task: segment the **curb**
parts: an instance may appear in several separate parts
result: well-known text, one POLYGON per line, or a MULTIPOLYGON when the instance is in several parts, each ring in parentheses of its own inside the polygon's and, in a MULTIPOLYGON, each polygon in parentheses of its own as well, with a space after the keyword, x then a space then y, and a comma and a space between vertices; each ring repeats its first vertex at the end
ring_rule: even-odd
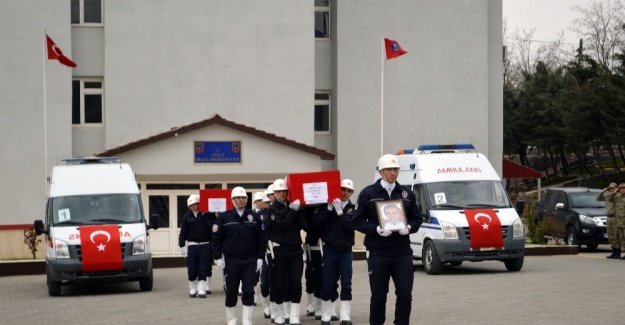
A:
MULTIPOLYGON (((0 277, 5 276, 34 275, 45 274, 45 261, 41 259, 39 260, 13 261, 6 261, 0 262, 0 277)), ((524 255, 529 256, 567 255, 574 255, 578 253, 578 246, 552 245, 526 245, 524 255)), ((180 256, 165 256, 163 257, 152 257, 152 263, 154 268, 165 268, 186 267, 186 259, 180 256)), ((366 260, 366 251, 359 250, 353 252, 353 260, 366 260)))

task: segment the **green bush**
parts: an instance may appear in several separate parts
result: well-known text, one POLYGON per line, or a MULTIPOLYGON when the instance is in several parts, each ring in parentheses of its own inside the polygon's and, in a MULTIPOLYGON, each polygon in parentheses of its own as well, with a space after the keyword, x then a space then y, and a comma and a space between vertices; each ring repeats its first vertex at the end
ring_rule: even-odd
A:
POLYGON ((545 226, 542 221, 536 220, 534 209, 535 209, 535 202, 530 207, 526 209, 525 214, 528 231, 527 232, 527 236, 532 244, 541 244, 545 242, 543 240, 545 231, 545 226))

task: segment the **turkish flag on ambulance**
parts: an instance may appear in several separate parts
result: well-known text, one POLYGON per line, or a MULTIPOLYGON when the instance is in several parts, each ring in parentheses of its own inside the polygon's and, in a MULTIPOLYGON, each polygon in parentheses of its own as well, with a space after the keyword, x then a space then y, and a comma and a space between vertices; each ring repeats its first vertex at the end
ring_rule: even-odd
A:
POLYGON ((471 244, 471 249, 488 248, 503 248, 503 239, 501 222, 494 210, 490 209, 486 209, 468 210, 467 208, 464 212, 469 225, 471 244))
POLYGON ((98 225, 96 226, 83 226, 79 227, 81 243, 83 271, 87 272, 100 271, 121 270, 123 267, 121 244, 118 225, 98 225))

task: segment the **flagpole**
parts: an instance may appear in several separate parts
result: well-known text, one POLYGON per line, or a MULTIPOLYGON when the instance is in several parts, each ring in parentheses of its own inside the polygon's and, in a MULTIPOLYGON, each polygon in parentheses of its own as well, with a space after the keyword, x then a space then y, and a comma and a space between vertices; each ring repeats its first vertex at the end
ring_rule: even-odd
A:
POLYGON ((382 40, 381 53, 381 90, 380 121, 380 139, 381 137, 380 149, 381 151, 380 156, 384 155, 383 143, 384 141, 384 62, 385 52, 384 35, 382 35, 381 42, 382 40))
POLYGON ((47 161, 48 157, 47 150, 47 103, 46 80, 46 76, 47 44, 47 37, 46 39, 47 33, 45 29, 43 31, 43 97, 44 131, 44 194, 47 198, 47 161))

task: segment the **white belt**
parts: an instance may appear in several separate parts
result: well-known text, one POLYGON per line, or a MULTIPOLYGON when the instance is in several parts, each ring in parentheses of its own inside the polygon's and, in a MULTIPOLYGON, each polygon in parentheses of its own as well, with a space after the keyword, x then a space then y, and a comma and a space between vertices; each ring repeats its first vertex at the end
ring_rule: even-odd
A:
POLYGON ((309 249, 312 251, 320 251, 321 249, 321 247, 319 246, 309 246, 309 249))
POLYGON ((211 242, 187 242, 187 244, 188 246, 199 245, 209 244, 211 242))
POLYGON ((279 247, 280 245, 281 244, 272 241, 271 244, 272 242, 273 247, 279 247))

